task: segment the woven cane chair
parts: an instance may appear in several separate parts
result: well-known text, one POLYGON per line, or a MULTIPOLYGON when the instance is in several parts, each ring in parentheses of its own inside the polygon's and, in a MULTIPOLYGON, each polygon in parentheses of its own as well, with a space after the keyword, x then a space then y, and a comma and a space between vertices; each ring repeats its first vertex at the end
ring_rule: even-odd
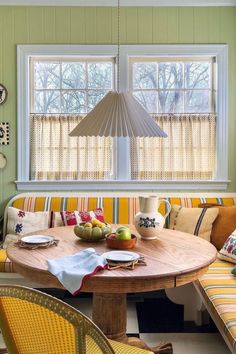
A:
POLYGON ((0 288, 0 326, 5 343, 9 354, 151 354, 151 351, 141 349, 120 343, 112 340, 108 340, 98 327, 89 319, 80 312, 69 305, 51 296, 36 290, 18 286, 8 286, 2 285, 0 288))

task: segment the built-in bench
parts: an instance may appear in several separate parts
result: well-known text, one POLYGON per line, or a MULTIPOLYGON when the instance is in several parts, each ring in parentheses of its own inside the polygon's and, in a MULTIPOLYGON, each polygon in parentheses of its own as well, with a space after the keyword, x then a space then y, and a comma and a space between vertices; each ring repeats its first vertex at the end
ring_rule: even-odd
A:
MULTIPOLYGON (((189 316, 194 313, 193 298, 196 303, 195 309, 201 310, 203 301, 207 309, 220 331, 232 353, 236 353, 236 279, 231 275, 231 271, 233 264, 217 260, 216 262, 211 265, 207 273, 198 281, 194 285, 200 295, 200 297, 193 290, 193 285, 189 285, 174 289, 169 289, 166 291, 169 298, 178 303, 185 303, 186 310, 185 319, 189 316)), ((134 216, 139 210, 139 201, 137 195, 125 196, 111 195, 101 196, 87 196, 70 192, 72 193, 41 193, 36 194, 30 193, 24 194, 20 194, 11 199, 6 208, 4 219, 4 236, 7 232, 7 212, 9 205, 25 211, 35 212, 38 211, 55 211, 92 210, 101 207, 104 209, 104 215, 106 222, 116 224, 133 224, 134 220, 134 216)), ((228 194, 224 196, 217 194, 217 197, 212 194, 202 197, 196 194, 192 194, 188 196, 181 194, 182 195, 168 197, 166 198, 171 204, 175 204, 187 207, 198 207, 200 203, 215 203, 229 206, 236 205, 236 194, 228 194)), ((22 284, 33 287, 40 287, 40 284, 34 284, 15 272, 14 274, 14 268, 7 256, 5 250, 0 249, 0 283, 22 284)), ((159 211, 164 215, 166 211, 164 202, 160 207, 159 211)), ((160 195, 161 199, 166 197, 164 195, 160 195)), ((168 218, 165 226, 168 226, 168 218)))

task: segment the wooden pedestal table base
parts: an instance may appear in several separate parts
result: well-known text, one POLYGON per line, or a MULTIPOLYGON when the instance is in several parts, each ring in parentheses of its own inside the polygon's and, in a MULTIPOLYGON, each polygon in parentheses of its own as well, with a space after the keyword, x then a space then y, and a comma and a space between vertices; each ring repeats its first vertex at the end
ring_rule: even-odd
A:
POLYGON ((126 294, 115 294, 97 293, 93 293, 93 312, 92 319, 108 338, 112 339, 131 345, 144 349, 148 349, 152 351, 156 354, 172 354, 173 352, 171 343, 161 343, 157 346, 152 348, 147 346, 145 342, 139 338, 133 337, 128 337, 126 334, 127 305, 126 294))

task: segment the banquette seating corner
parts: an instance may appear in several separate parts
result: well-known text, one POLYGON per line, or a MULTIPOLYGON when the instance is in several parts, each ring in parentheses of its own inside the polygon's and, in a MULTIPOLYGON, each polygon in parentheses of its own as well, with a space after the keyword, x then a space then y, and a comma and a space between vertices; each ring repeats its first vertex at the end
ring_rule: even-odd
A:
MULTIPOLYGON (((217 259, 209 268, 208 272, 200 279, 193 284, 185 285, 181 287, 166 290, 167 295, 173 302, 185 304, 185 320, 193 320, 199 325, 201 321, 201 313, 202 309, 206 308, 217 326, 228 346, 231 352, 236 354, 236 280, 231 273, 233 264, 226 262, 217 259)), ((3 238, 8 233, 7 224, 8 207, 12 206, 24 211, 36 212, 37 211, 92 210, 98 207, 102 207, 104 211, 104 217, 107 223, 133 224, 134 216, 139 210, 138 194, 122 195, 117 193, 103 194, 95 193, 90 196, 84 193, 67 192, 63 193, 29 193, 19 194, 13 197, 9 202, 5 210, 4 217, 3 238)), ((170 194, 158 193, 159 196, 168 200, 172 205, 175 204, 187 207, 198 207, 200 203, 215 203, 230 206, 236 205, 236 193, 216 193, 201 193, 188 193, 170 194)), ((7 257, 5 249, 0 249, 0 284, 15 284, 28 286, 36 288, 41 288, 40 284, 35 284, 14 272, 14 267, 7 257)), ((161 204, 159 210, 163 215, 165 212, 165 206, 161 204)), ((168 227, 168 218, 165 226, 168 227)))

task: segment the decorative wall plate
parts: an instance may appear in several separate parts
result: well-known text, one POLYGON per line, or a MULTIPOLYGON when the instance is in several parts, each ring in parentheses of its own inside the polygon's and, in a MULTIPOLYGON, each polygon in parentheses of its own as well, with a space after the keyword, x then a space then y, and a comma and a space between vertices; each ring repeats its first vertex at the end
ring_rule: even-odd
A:
POLYGON ((6 156, 2 153, 0 151, 0 169, 3 169, 6 165, 7 161, 6 156))
POLYGON ((0 85, 0 105, 4 104, 7 99, 8 93, 8 92, 5 86, 1 84, 0 85))
POLYGON ((0 122, 0 145, 9 145, 9 123, 7 122, 0 122))

